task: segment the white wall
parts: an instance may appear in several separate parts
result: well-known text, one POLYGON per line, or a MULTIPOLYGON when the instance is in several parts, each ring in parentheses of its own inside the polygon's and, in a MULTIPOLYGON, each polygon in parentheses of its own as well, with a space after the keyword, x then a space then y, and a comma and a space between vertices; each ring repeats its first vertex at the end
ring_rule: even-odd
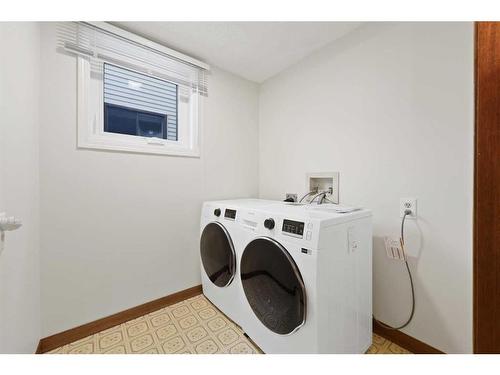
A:
POLYGON ((4 250, 0 257, 0 353, 35 353, 40 335, 39 219, 38 152, 39 46, 39 26, 34 23, 0 23, 0 110, 2 117, 0 124, 0 212, 6 212, 8 216, 14 215, 23 220, 24 224, 19 230, 6 233, 4 250))
POLYGON ((365 25, 266 82, 261 86, 259 131, 260 147, 260 194, 262 198, 282 198, 286 192, 305 192, 305 173, 319 171, 340 171, 340 202, 356 204, 373 209, 374 237, 374 314, 385 323, 397 324, 406 320, 410 305, 407 274, 403 265, 386 258, 382 238, 386 235, 399 235, 399 198, 409 196, 418 198, 418 221, 407 224, 408 248, 412 256, 411 264, 416 284, 416 311, 414 320, 405 332, 443 351, 452 353, 472 351, 472 218, 473 174, 473 27, 471 23, 386 23, 365 25))
POLYGON ((76 58, 56 52, 54 24, 43 24, 42 29, 42 55, 40 155, 42 283, 42 336, 50 335, 195 285, 200 284, 198 249, 199 218, 202 200, 210 199, 257 196, 258 189, 258 87, 254 84, 214 68, 209 78, 209 97, 206 101, 203 128, 202 158, 188 158, 82 150, 76 148, 76 58))

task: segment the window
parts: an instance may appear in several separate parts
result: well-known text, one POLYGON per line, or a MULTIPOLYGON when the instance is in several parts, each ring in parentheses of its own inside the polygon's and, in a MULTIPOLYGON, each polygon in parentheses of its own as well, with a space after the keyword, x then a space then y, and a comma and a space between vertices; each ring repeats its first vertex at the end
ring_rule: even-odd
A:
POLYGON ((105 132, 166 139, 177 141, 177 85, 173 83, 104 63, 104 128, 105 132))
MULTIPOLYGON (((167 120, 167 116, 162 114, 150 113, 141 110, 118 106, 104 102, 104 131, 111 133, 125 134, 137 136, 152 137, 168 139, 167 120)), ((175 137, 176 129, 175 127, 173 137, 175 137)), ((175 138, 169 138, 175 140, 175 138)))
POLYGON ((201 97, 207 96, 206 73, 208 66, 203 63, 145 39, 105 23, 71 23, 59 23, 58 39, 59 47, 63 52, 76 55, 78 63, 78 148, 86 148, 182 156, 199 157, 199 129, 201 121, 201 97))

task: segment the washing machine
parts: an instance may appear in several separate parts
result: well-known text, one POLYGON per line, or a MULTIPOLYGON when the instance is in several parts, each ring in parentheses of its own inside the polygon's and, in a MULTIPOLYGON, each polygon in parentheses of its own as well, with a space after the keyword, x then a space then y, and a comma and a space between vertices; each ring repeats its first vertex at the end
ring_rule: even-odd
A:
MULTIPOLYGON (((240 274, 239 287, 243 292, 244 302, 239 313, 239 323, 247 335, 266 353, 363 353, 371 346, 372 334, 372 234, 371 214, 368 209, 341 213, 338 205, 288 205, 284 203, 275 203, 261 208, 253 213, 251 220, 256 222, 255 229, 237 259, 240 274)), ((250 220, 242 214, 241 220, 250 220)))
POLYGON ((239 260, 242 251, 254 230, 248 219, 243 221, 243 217, 251 218, 256 208, 262 207, 276 202, 256 199, 238 199, 236 200, 229 200, 205 202, 202 207, 200 225, 200 253, 201 275, 203 294, 220 310, 237 324, 241 325, 241 307, 244 303, 239 272, 239 260))

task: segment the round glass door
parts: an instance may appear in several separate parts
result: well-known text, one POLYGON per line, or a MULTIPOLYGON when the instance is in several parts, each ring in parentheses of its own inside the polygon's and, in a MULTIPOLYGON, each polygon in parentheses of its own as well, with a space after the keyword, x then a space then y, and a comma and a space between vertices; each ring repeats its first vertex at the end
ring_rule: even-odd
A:
POLYGON ((257 238, 250 242, 244 250, 240 264, 242 285, 247 299, 253 311, 262 323, 273 332, 285 335, 294 332, 304 324, 306 312, 306 297, 304 284, 298 268, 290 255, 282 245, 270 238, 257 238))
POLYGON ((200 251, 202 263, 205 271, 210 280, 217 286, 224 287, 230 284, 234 277, 236 270, 236 256, 233 244, 229 234, 224 226, 217 222, 212 222, 205 227, 202 233, 200 241, 200 251))

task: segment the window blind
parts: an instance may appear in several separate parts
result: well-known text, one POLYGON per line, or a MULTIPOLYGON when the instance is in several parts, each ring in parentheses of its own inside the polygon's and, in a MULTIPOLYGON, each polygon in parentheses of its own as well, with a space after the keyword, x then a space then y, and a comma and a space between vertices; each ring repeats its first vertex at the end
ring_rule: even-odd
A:
POLYGON ((59 48, 67 52, 81 56, 90 60, 92 70, 102 75, 103 63, 115 64, 150 76, 169 81, 183 87, 188 87, 194 92, 204 96, 208 96, 207 75, 207 70, 191 61, 187 61, 177 56, 170 55, 159 49, 155 49, 153 43, 144 44, 90 24, 83 22, 60 22, 57 28, 57 43, 59 48))

